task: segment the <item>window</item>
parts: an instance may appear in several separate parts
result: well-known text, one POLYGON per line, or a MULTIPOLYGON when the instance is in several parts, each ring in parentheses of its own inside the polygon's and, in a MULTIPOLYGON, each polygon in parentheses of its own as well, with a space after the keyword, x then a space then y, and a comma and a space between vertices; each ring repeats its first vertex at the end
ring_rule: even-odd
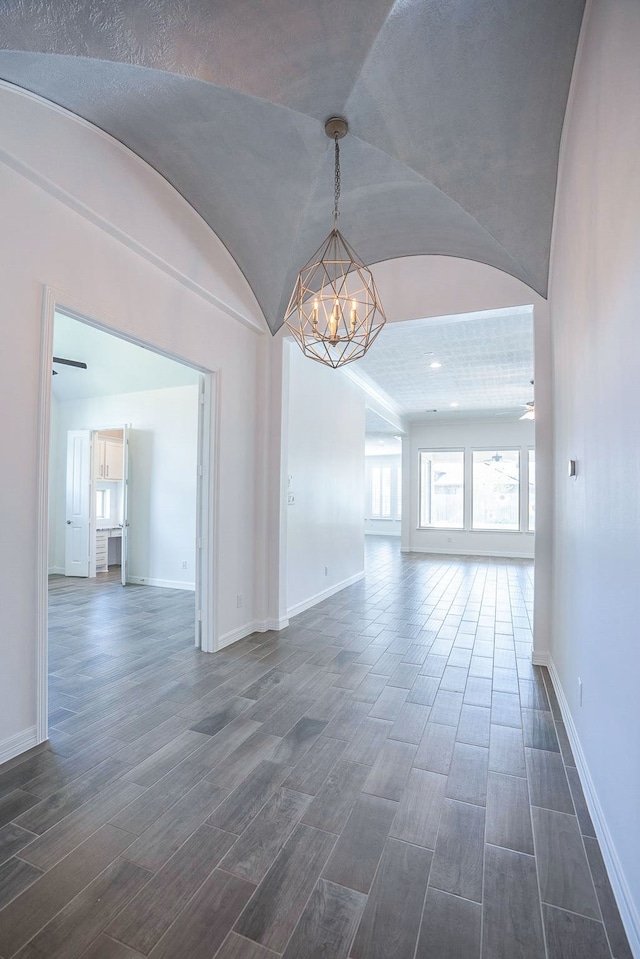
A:
POLYGON ((96 490, 96 519, 109 519, 111 511, 111 490, 96 490))
POLYGON ((391 467, 373 467, 371 471, 371 514, 372 518, 391 518, 391 467))
POLYGON ((400 520, 402 516, 402 471, 401 467, 397 467, 396 478, 396 518, 400 520))
POLYGON ((472 454, 473 458, 473 484, 472 529, 477 530, 519 530, 520 474, 520 450, 484 451, 475 449, 472 454))
POLYGON ((464 452, 459 450, 427 451, 423 450, 420 455, 419 526, 425 527, 464 529, 464 452))
POLYGON ((528 449, 528 531, 532 533, 535 529, 535 449, 528 449))

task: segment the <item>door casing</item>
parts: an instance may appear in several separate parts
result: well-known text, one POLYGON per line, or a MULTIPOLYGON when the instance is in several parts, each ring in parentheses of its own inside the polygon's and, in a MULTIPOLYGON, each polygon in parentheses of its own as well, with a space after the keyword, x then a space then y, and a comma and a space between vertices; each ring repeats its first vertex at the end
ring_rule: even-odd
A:
POLYGON ((188 358, 173 354, 141 339, 123 334, 113 319, 100 310, 79 301, 48 286, 43 287, 39 395, 37 483, 38 487, 37 582, 36 736, 38 744, 48 739, 48 582, 50 433, 51 411, 51 369, 55 312, 61 312, 74 319, 149 350, 187 365, 200 372, 198 440, 198 493, 196 515, 196 604, 195 645, 206 653, 218 650, 218 624, 217 620, 218 572, 214 559, 217 554, 217 470, 218 462, 217 449, 218 435, 217 424, 219 373, 196 364, 188 358))

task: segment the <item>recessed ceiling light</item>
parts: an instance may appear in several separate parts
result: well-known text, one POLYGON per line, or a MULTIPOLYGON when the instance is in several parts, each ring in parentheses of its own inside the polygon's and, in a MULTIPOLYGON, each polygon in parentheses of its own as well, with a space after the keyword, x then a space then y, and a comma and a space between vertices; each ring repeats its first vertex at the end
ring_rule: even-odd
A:
POLYGON ((430 364, 430 368, 435 369, 439 369, 442 365, 439 361, 434 361, 430 364))
POLYGON ((453 402, 450 404, 452 408, 457 408, 459 405, 459 403, 457 402, 453 402))

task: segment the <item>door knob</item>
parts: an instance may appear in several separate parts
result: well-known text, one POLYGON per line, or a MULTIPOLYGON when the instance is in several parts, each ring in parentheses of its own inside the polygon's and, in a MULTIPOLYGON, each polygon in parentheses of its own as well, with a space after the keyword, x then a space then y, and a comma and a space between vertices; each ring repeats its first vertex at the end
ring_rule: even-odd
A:
POLYGON ((66 521, 67 525, 72 525, 72 521, 68 520, 66 521))

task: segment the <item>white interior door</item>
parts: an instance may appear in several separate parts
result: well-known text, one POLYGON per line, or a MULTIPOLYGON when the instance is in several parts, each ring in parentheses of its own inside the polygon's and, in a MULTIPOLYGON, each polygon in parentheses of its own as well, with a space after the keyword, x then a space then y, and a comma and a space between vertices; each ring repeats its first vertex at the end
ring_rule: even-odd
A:
POLYGON ((89 576, 90 550, 91 460, 91 430, 74 430, 67 433, 66 521, 65 532, 65 576, 85 577, 89 576))
POLYGON ((128 565, 128 554, 129 502, 129 449, 130 431, 126 424, 123 428, 122 461, 122 526, 121 549, 121 581, 123 586, 127 585, 128 565))
POLYGON ((205 457, 205 426, 207 379, 201 374, 199 383, 198 410, 197 473, 196 525, 195 599, 196 603, 195 642, 196 648, 203 648, 203 626, 206 626, 207 609, 206 590, 204 585, 205 565, 203 553, 207 504, 207 483, 205 457))

